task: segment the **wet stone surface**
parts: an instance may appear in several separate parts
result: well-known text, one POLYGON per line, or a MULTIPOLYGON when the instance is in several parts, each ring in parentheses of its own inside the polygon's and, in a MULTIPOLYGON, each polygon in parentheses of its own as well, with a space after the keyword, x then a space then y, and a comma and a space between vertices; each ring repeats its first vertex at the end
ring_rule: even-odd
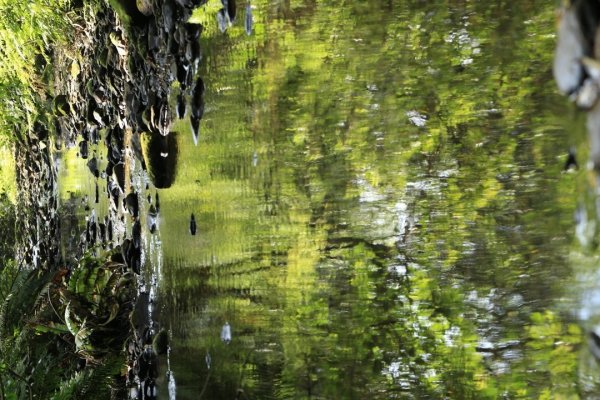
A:
POLYGON ((48 129, 42 124, 38 123, 26 137, 24 141, 17 144, 16 149, 17 182, 19 203, 17 205, 17 228, 16 237, 18 241, 16 258, 24 268, 36 268, 49 269, 57 264, 59 256, 59 239, 58 192, 56 181, 56 169, 50 154, 48 129))
MULTIPOLYGON (((56 147, 77 147, 78 155, 86 166, 95 186, 93 198, 85 197, 80 206, 76 197, 63 208, 63 236, 68 236, 61 255, 73 264, 86 254, 111 251, 113 261, 122 264, 126 270, 137 275, 138 296, 131 320, 133 329, 127 344, 128 362, 127 389, 131 398, 154 399, 157 395, 156 381, 159 373, 157 351, 164 353, 169 336, 154 323, 152 316, 156 293, 156 279, 145 264, 144 237, 155 233, 158 228, 159 205, 157 188, 169 188, 175 177, 177 157, 177 143, 171 127, 175 118, 189 117, 196 141, 204 108, 204 82, 197 74, 201 55, 200 43, 201 25, 186 23, 192 12, 202 1, 137 1, 137 8, 125 6, 127 21, 123 22, 113 9, 104 4, 84 7, 73 48, 58 50, 54 56, 56 74, 52 104, 57 116, 53 128, 58 136, 56 147), (82 227, 77 221, 78 211, 82 206, 86 224, 82 227)), ((38 258, 51 261, 58 256, 57 246, 52 247, 58 234, 57 219, 39 215, 30 217, 25 229, 35 229, 48 238, 48 246, 30 245, 23 259, 28 260, 38 258), (54 255, 38 254, 41 247, 54 255)), ((39 193, 55 193, 55 173, 46 153, 41 153, 37 141, 29 144, 30 152, 23 155, 26 161, 49 187, 39 187, 39 193)), ((53 217, 57 207, 55 196, 38 212, 53 217)))

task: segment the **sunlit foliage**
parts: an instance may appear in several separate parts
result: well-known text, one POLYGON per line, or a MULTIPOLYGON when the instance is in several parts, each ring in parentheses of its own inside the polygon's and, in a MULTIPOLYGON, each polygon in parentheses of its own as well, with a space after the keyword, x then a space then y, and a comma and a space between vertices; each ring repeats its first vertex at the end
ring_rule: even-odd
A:
POLYGON ((6 141, 20 136, 22 130, 32 126, 36 116, 44 111, 44 103, 48 101, 47 90, 52 88, 44 87, 44 80, 49 79, 52 60, 52 45, 65 44, 71 28, 70 21, 72 15, 66 12, 70 0, 37 0, 24 2, 8 0, 1 0, 0 5, 0 99, 0 140, 6 141))

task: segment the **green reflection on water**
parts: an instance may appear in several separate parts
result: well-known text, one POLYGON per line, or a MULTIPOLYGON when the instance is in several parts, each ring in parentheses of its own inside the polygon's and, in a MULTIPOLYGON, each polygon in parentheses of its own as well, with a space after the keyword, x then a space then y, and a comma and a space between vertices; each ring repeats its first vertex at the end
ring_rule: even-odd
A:
POLYGON ((585 187, 585 173, 560 175, 567 147, 585 142, 580 121, 565 118, 565 101, 556 94, 550 71, 554 39, 554 6, 543 2, 452 3, 396 2, 276 2, 254 1, 255 34, 247 38, 242 29, 243 8, 238 4, 238 20, 225 35, 217 30, 214 3, 194 16, 208 24, 202 40, 204 58, 200 70, 206 84, 206 110, 198 146, 194 148, 187 121, 178 123, 180 155, 177 180, 171 189, 161 190, 161 236, 164 252, 161 322, 173 330, 171 367, 178 382, 178 398, 301 398, 522 398, 579 397, 577 370, 581 331, 558 301, 573 278, 566 258, 573 230, 572 212, 585 187), (232 325, 233 341, 225 345, 218 336, 225 321, 232 325), (198 235, 188 234, 190 213, 196 216, 198 235), (209 353, 211 368, 204 361, 209 353))

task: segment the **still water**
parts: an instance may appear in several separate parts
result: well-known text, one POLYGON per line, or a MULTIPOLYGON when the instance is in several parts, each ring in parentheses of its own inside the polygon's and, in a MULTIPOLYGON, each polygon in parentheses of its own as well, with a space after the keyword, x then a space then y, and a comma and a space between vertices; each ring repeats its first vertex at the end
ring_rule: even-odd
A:
MULTIPOLYGON (((157 233, 146 235, 146 269, 154 271, 155 319, 171 335, 169 365, 173 382, 161 381, 160 398, 195 399, 600 398, 598 367, 588 348, 586 332, 599 322, 600 280, 597 264, 594 188, 585 167, 573 172, 563 171, 569 148, 575 148, 582 167, 587 156, 584 118, 557 92, 551 70, 555 39, 555 6, 553 2, 316 1, 255 1, 238 5, 238 14, 231 26, 219 19, 220 1, 196 9, 193 19, 204 24, 199 70, 205 84, 205 111, 196 145, 188 120, 176 122, 178 153, 176 182, 168 189, 159 189, 160 209, 157 233)), ((62 176, 76 175, 64 161, 62 176)))

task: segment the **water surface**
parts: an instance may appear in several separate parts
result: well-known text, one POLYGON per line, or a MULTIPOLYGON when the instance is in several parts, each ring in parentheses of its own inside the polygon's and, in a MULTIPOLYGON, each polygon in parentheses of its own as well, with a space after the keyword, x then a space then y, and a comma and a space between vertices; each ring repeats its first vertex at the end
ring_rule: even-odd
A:
MULTIPOLYGON (((158 277, 156 319, 171 335, 170 363, 178 399, 251 399, 536 398, 593 396, 598 368, 588 353, 584 331, 595 323, 594 302, 598 282, 593 253, 595 229, 579 225, 585 247, 576 240, 575 210, 589 210, 582 222, 594 219, 593 194, 584 168, 572 173, 562 172, 568 149, 574 145, 581 160, 587 158, 583 118, 557 93, 551 72, 555 25, 553 3, 391 1, 250 2, 254 25, 249 36, 243 23, 248 7, 238 3, 238 17, 223 34, 217 23, 218 2, 199 8, 193 18, 206 26, 201 38, 203 57, 199 67, 205 83, 205 112, 196 146, 187 119, 174 125, 179 146, 177 177, 171 188, 160 190, 160 226, 147 244, 148 259, 158 277), (190 233, 191 213, 196 221, 196 235, 190 233), (231 341, 223 331, 227 324, 231 330, 231 341)), ((168 399, 165 381, 159 394, 168 399)))

